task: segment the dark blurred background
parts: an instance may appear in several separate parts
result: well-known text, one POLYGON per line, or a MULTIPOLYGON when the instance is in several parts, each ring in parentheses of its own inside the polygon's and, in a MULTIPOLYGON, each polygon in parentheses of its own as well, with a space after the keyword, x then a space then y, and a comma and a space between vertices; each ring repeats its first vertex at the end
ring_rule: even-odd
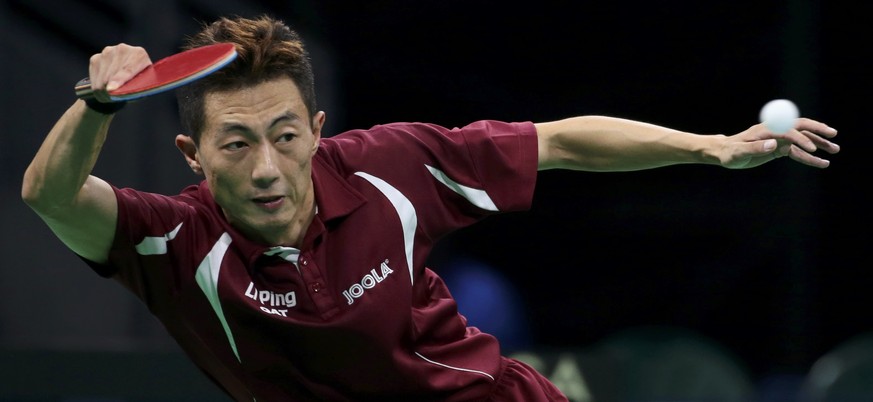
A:
MULTIPOLYGON (((307 39, 315 66, 320 107, 327 111, 326 135, 393 121, 424 121, 452 127, 483 119, 547 121, 588 113, 630 118, 699 133, 737 133, 756 123, 761 105, 774 98, 791 98, 804 114, 841 130, 837 140, 844 150, 822 171, 783 159, 755 170, 733 171, 707 166, 678 166, 633 173, 544 172, 540 175, 532 211, 492 217, 445 240, 432 256, 432 266, 446 276, 471 324, 499 334, 508 353, 533 351, 547 357, 573 350, 582 362, 606 340, 639 328, 675 328, 712 343, 735 362, 762 400, 768 395, 793 396, 821 358, 873 330, 870 243, 870 169, 860 157, 872 143, 866 125, 873 63, 869 22, 857 3, 824 0, 615 2, 327 1, 216 1, 4 0, 0 2, 3 144, 0 148, 0 246, 5 257, 0 274, 0 400, 97 396, 125 397, 120 390, 101 392, 109 381, 99 375, 126 377, 133 388, 151 378, 169 388, 211 391, 140 302, 113 283, 99 278, 66 249, 19 199, 22 173, 52 124, 74 100, 72 85, 86 75, 89 56, 119 41, 146 47, 154 60, 175 53, 184 37, 218 16, 271 14, 288 22, 307 39), (137 361, 137 371, 112 370, 114 364, 137 361)), ((117 185, 173 194, 199 179, 190 173, 171 141, 179 130, 173 97, 168 94, 136 102, 117 117, 95 173, 117 185)), ((136 392, 162 400, 180 400, 182 396, 149 384, 136 392)), ((610 396, 592 392, 588 400, 607 400, 610 396)), ((597 365, 580 364, 582 372, 597 371, 597 365)))

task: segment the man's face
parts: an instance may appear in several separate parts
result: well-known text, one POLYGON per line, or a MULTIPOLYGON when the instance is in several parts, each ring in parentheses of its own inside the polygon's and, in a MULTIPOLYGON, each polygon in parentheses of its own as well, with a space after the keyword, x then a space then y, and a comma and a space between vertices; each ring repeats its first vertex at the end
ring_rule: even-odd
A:
POLYGON ((311 119, 294 82, 288 78, 280 78, 238 90, 207 93, 204 99, 205 124, 200 139, 196 157, 217 203, 231 224, 251 239, 270 244, 281 244, 297 238, 294 231, 308 224, 314 205, 314 199, 311 178, 311 159, 317 149, 324 118, 323 111, 311 119))

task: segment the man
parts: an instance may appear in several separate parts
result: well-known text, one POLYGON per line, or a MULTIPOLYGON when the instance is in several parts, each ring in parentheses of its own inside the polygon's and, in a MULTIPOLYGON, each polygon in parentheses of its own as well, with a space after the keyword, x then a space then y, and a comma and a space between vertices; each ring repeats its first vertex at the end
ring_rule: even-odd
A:
MULTIPOLYGON (((316 108, 313 74, 301 39, 278 20, 220 19, 190 39, 188 48, 226 41, 235 43, 240 57, 219 72, 178 90, 180 113, 186 135, 178 135, 175 142, 191 169, 206 180, 172 197, 118 188, 90 175, 114 113, 120 109, 117 104, 77 101, 54 126, 25 174, 22 196, 64 243, 103 276, 114 278, 141 298, 194 362, 229 395, 238 401, 338 400, 442 400, 547 401, 567 399, 551 384, 527 365, 501 356, 496 339, 467 325, 440 278, 423 265, 435 241, 452 231, 499 212, 529 208, 538 170, 560 168, 595 171, 637 170, 682 163, 715 164, 729 168, 751 168, 784 156, 813 167, 824 168, 830 163, 812 154, 818 150, 836 154, 840 148, 829 140, 837 131, 819 122, 801 118, 795 130, 778 138, 758 124, 737 135, 696 135, 638 122, 597 116, 586 116, 539 124, 483 121, 452 130, 429 124, 391 124, 320 138, 327 116, 316 108)), ((123 45, 108 47, 91 59, 89 75, 99 100, 151 63, 144 49, 123 45)))

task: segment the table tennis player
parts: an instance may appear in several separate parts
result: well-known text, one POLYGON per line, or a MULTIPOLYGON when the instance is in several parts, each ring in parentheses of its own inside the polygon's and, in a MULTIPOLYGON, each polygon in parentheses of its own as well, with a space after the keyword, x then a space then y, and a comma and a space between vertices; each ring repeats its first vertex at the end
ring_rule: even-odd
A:
POLYGON ((114 279, 141 299, 197 366, 235 401, 566 401, 566 396, 527 364, 502 356, 497 339, 468 325, 440 277, 424 264, 437 239, 494 214, 530 208, 538 170, 628 171, 691 163, 716 165, 732 169, 752 168, 785 157, 817 169, 830 163, 816 154, 840 151, 831 140, 837 131, 820 122, 801 117, 795 129, 778 137, 759 123, 735 135, 699 135, 635 121, 601 116, 581 116, 547 123, 478 121, 457 129, 422 123, 393 123, 322 138, 327 115, 317 108, 312 70, 301 38, 282 22, 268 17, 219 19, 188 39, 188 49, 220 42, 234 42, 239 57, 219 71, 177 89, 181 122, 186 133, 174 141, 191 170, 204 180, 175 195, 160 195, 114 185, 90 175, 115 113, 124 113, 123 103, 104 103, 106 95, 152 63, 144 49, 123 44, 108 47, 91 59, 89 75, 96 99, 76 101, 52 128, 25 173, 21 196, 64 243, 101 276, 114 279))

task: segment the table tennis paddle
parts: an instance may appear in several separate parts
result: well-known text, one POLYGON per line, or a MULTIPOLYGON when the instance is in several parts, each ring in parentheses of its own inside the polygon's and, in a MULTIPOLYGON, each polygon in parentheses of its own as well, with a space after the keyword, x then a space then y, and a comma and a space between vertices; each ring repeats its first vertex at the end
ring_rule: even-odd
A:
MULTIPOLYGON (((235 59, 237 55, 234 44, 229 43, 220 43, 195 48, 166 57, 152 64, 115 90, 109 92, 109 97, 112 102, 123 102, 145 97, 171 90, 204 77, 223 67, 235 59)), ((89 78, 81 79, 76 85, 75 91, 78 98, 87 99, 94 97, 89 78)))

